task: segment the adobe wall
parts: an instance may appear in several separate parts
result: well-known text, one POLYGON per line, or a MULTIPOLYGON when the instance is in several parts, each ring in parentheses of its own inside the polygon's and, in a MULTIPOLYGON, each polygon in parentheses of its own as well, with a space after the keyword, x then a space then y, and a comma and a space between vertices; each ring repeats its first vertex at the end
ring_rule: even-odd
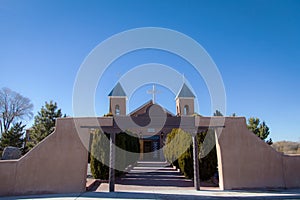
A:
MULTIPOLYGON (((49 193, 62 193, 85 192, 87 168, 88 153, 82 144, 80 139, 77 134, 75 126, 72 118, 66 118, 57 120, 55 132, 51 134, 24 156, 17 160, 0 161, 0 196, 32 194, 49 193)), ((83 132, 88 129, 82 129, 83 132)))
POLYGON ((217 130, 219 137, 217 142, 218 160, 219 158, 220 188, 223 189, 232 189, 255 188, 300 188, 300 173, 296 170, 300 168, 300 156, 288 156, 281 153, 277 152, 271 147, 247 129, 246 124, 246 119, 239 117, 226 117, 225 126, 220 134, 217 130))
MULTIPOLYGON (((89 140, 88 127, 99 127, 99 125, 106 127, 113 127, 113 118, 64 118, 57 120, 55 132, 51 134, 24 156, 17 160, 0 161, 0 196, 32 194, 51 193, 61 193, 84 192, 86 181, 88 153, 84 145, 88 148, 89 140)), ((300 188, 300 156, 288 156, 277 152, 247 129, 245 118, 231 117, 225 117, 225 127, 220 134, 216 131, 219 136, 217 142, 217 153, 219 165, 220 189, 266 188, 300 188)), ((205 124, 209 122, 209 118, 196 119, 196 124, 205 124)), ((214 118, 212 124, 216 124, 220 123, 218 118, 214 118)), ((119 131, 118 129, 108 128, 112 131, 119 131)))
POLYGON ((300 188, 300 170, 299 172, 300 166, 300 156, 284 155, 283 158, 284 172, 284 176, 286 180, 285 182, 286 188, 300 188))

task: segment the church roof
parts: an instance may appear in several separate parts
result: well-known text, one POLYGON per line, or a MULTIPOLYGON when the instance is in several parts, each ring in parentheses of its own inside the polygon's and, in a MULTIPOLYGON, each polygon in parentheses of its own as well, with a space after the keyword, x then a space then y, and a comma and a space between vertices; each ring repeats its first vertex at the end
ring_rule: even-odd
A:
POLYGON ((162 107, 160 108, 164 109, 167 114, 167 116, 173 116, 173 114, 166 109, 157 104, 153 104, 153 101, 151 100, 147 102, 133 111, 128 115, 132 116, 136 116, 134 117, 148 115, 149 109, 150 107, 154 105, 157 106, 162 107))
POLYGON ((124 91, 120 83, 118 82, 116 86, 112 89, 108 96, 117 96, 126 97, 126 93, 124 91))
POLYGON ((147 109, 153 105, 153 104, 152 100, 151 100, 147 102, 136 109, 129 114, 131 116, 135 116, 146 113, 147 109))
POLYGON ((188 86, 184 83, 180 91, 177 95, 176 98, 183 97, 192 97, 194 98, 195 96, 192 91, 188 88, 188 86))

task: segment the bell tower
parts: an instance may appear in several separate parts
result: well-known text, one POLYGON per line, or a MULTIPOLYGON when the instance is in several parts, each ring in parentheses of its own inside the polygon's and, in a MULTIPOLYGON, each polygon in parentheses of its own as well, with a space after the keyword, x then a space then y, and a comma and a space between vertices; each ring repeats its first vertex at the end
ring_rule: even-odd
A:
POLYGON ((194 113, 194 102, 195 96, 185 83, 184 83, 180 91, 177 95, 175 99, 176 101, 176 113, 178 116, 182 116, 193 115, 194 113))
POLYGON ((126 102, 127 98, 126 94, 123 89, 120 83, 118 82, 117 84, 108 95, 109 99, 109 113, 110 113, 115 116, 116 115, 126 115, 126 102))

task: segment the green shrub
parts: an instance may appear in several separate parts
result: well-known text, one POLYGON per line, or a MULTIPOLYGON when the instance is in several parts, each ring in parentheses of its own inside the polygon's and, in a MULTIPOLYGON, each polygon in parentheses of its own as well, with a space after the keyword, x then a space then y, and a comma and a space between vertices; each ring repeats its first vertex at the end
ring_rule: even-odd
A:
MULTIPOLYGON (((110 135, 101 133, 98 129, 93 134, 93 140, 91 148, 91 171, 94 178, 97 178, 107 180, 109 175, 109 167, 103 163, 109 164, 110 151, 109 140, 110 135), (105 136, 108 140, 103 140, 105 136)), ((115 161, 115 166, 117 170, 115 171, 117 176, 123 173, 123 171, 128 165, 132 164, 138 160, 140 151, 139 140, 137 136, 131 133, 129 134, 123 132, 116 135, 116 139, 115 143, 117 147, 115 153, 116 156, 115 161), (133 155, 131 152, 137 153, 133 155)))
POLYGON ((209 179, 218 171, 217 166, 217 162, 216 147, 213 147, 213 148, 210 152, 206 157, 200 159, 199 170, 199 172, 201 180, 207 180, 209 179))
POLYGON ((182 171, 185 177, 189 178, 193 178, 193 157, 192 157, 193 155, 191 151, 192 151, 192 149, 191 147, 179 157, 178 161, 180 170, 182 171))
POLYGON ((107 180, 109 175, 109 167, 104 164, 105 163, 109 163, 109 141, 104 138, 108 138, 105 134, 98 130, 93 131, 93 140, 91 148, 91 154, 90 165, 92 174, 94 178, 99 179, 107 180))
POLYGON ((189 133, 187 133, 180 129, 173 129, 167 136, 165 145, 164 146, 164 155, 167 161, 178 167, 179 167, 177 160, 190 146, 192 141, 191 142, 191 137, 189 133))
POLYGON ((217 156, 215 144, 215 135, 213 129, 208 129, 207 131, 200 133, 198 133, 197 138, 199 148, 200 156, 203 157, 199 159, 200 163, 199 164, 199 172, 201 180, 207 180, 209 179, 218 171, 217 166, 217 156), (206 140, 205 142, 206 146, 203 146, 204 140, 206 140), (210 147, 213 146, 211 150, 210 147))
POLYGON ((178 168, 180 168, 181 171, 186 177, 191 178, 192 176, 193 170, 193 162, 191 150, 191 144, 192 142, 190 134, 180 129, 174 129, 167 135, 166 142, 166 143, 164 147, 164 154, 167 161, 171 163, 178 168))
POLYGON ((131 156, 126 155, 128 156, 126 157, 129 164, 134 163, 139 159, 140 155, 140 144, 138 135, 136 134, 131 133, 127 133, 126 136, 126 147, 125 149, 127 153, 128 154, 131 156), (132 154, 133 153, 135 154, 132 154))
MULTIPOLYGON (((192 138, 190 134, 180 129, 173 129, 167 136, 166 140, 166 144, 164 147, 164 154, 167 161, 171 163, 178 168, 180 168, 181 172, 188 178, 193 178, 193 157, 192 142, 192 138)), ((203 144, 205 137, 208 142, 214 142, 215 138, 214 137, 214 133, 212 130, 208 130, 208 131, 197 134, 198 150, 203 155, 208 155, 200 159, 199 160, 199 171, 201 180, 207 180, 212 177, 217 170, 217 162, 216 149, 215 146, 212 150, 203 148, 203 144)))

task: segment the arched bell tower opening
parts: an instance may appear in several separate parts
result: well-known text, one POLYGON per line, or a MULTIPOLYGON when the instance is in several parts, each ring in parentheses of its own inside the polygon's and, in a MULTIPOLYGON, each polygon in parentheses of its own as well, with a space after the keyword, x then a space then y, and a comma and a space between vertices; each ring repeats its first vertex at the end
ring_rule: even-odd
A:
POLYGON ((183 115, 189 115, 189 106, 187 105, 184 106, 183 115))
POLYGON ((120 106, 117 104, 115 107, 115 115, 120 115, 120 106))

